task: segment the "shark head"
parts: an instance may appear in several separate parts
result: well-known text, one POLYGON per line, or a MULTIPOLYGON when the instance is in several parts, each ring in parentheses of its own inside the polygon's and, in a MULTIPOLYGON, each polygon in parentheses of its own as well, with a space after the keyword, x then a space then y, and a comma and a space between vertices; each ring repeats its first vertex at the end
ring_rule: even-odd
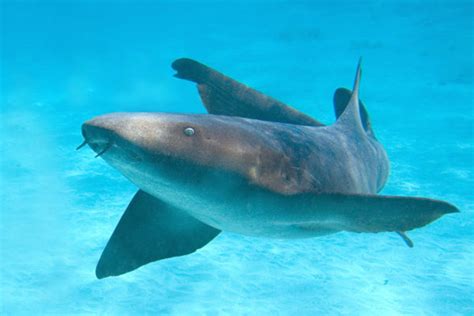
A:
POLYGON ((194 195, 203 196, 203 190, 212 191, 232 190, 232 186, 252 183, 278 190, 282 184, 291 184, 291 181, 281 181, 286 175, 285 157, 282 156, 278 143, 270 144, 264 132, 256 132, 255 121, 214 115, 185 115, 162 113, 113 113, 97 117, 84 123, 82 127, 82 132, 86 143, 103 159, 118 170, 141 189, 155 196, 165 199, 188 199, 194 195))

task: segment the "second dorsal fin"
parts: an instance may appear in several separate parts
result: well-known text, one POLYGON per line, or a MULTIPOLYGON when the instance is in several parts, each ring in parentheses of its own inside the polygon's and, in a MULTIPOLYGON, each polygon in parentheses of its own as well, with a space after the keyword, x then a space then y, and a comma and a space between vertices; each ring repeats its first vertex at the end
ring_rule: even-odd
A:
POLYGON ((343 113, 341 114, 336 122, 336 126, 339 126, 350 130, 354 133, 361 136, 365 136, 366 134, 362 123, 359 106, 359 88, 361 76, 361 58, 359 61, 356 72, 352 94, 346 107, 345 108, 343 113))
POLYGON ((182 58, 172 62, 172 68, 177 71, 175 77, 188 80, 197 83, 199 93, 208 113, 217 115, 236 116, 267 121, 312 126, 322 126, 323 124, 303 113, 275 99, 245 85, 209 67, 194 60, 186 58, 182 58))

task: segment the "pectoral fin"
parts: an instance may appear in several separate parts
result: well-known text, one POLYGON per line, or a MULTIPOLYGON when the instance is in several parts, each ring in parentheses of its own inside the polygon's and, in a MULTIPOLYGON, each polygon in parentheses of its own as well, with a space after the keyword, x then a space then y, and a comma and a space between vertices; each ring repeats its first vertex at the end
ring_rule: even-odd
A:
POLYGON ((450 213, 459 212, 455 206, 443 201, 425 198, 375 195, 342 194, 324 194, 315 196, 313 201, 317 212, 321 211, 326 219, 328 228, 330 227, 353 232, 398 232, 409 246, 409 240, 403 232, 424 226, 430 223, 444 215, 450 213))
POLYGON ((143 265, 157 260, 189 254, 202 247, 218 235, 220 231, 199 221, 188 215, 183 211, 167 204, 140 190, 139 190, 130 203, 115 229, 102 254, 96 269, 96 275, 99 279, 111 276, 116 276, 133 270, 143 265))

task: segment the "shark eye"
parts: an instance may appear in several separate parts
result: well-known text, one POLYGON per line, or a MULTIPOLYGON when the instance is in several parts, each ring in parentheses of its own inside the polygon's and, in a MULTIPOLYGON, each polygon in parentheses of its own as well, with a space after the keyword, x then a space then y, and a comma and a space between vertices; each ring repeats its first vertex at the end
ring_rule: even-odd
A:
POLYGON ((195 134, 195 130, 191 127, 186 127, 183 132, 185 132, 183 133, 187 136, 193 136, 195 134))

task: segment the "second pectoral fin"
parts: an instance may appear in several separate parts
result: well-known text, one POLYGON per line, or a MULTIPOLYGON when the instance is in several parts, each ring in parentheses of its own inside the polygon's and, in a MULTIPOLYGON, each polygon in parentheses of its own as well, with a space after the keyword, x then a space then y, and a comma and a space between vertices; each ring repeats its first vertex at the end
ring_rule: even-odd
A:
POLYGON ((139 190, 133 198, 119 222, 107 244, 96 267, 96 274, 98 278, 119 275, 133 270, 148 263, 162 259, 189 254, 204 246, 220 233, 220 231, 197 220, 183 211, 168 204, 144 192, 139 190))
MULTIPOLYGON (((426 198, 395 196, 372 195, 358 194, 319 194, 310 198, 311 202, 314 206, 315 217, 324 218, 328 227, 354 232, 398 232, 403 238, 404 232, 427 225, 445 214, 459 212, 456 207, 446 202, 438 200, 426 198)), ((409 244, 407 237, 405 241, 409 244)))

